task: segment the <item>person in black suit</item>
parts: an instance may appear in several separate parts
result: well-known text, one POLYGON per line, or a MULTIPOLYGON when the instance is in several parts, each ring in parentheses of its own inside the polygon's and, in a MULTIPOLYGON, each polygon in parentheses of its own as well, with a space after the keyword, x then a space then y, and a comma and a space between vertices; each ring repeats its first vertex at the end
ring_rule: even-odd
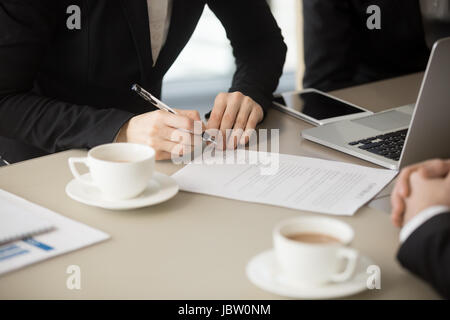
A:
MULTIPOLYGON (((232 46, 237 68, 229 92, 217 95, 207 127, 211 129, 253 129, 263 118, 264 112, 269 106, 283 68, 287 47, 265 0, 189 0, 0 0, 0 155, 10 163, 71 148, 90 148, 103 143, 124 141, 148 144, 157 150, 157 159, 167 159, 176 147, 190 145, 194 135, 176 129, 192 129, 194 120, 201 120, 197 112, 180 110, 179 116, 156 110, 131 91, 131 85, 136 82, 156 96, 160 96, 162 79, 190 38, 205 6, 209 6, 222 23, 232 46), (78 7, 81 20, 79 26, 71 20, 78 7), (165 19, 161 19, 153 8, 165 13, 165 19), (155 42, 164 43, 154 50, 155 42), (173 140, 173 132, 179 133, 173 140)), ((242 142, 249 137, 244 135, 242 142)))
POLYGON ((426 68, 432 44, 438 39, 450 35, 450 15, 449 6, 450 0, 438 0, 434 1, 424 0, 341 0, 337 1, 321 0, 303 0, 304 29, 305 73, 303 80, 304 87, 328 91, 422 71, 426 68), (380 9, 380 29, 371 29, 367 27, 367 20, 373 12, 367 13, 368 6, 377 5, 380 9))
POLYGON ((434 159, 405 168, 400 174, 391 197, 392 207, 392 220, 395 225, 402 228, 400 234, 401 245, 397 255, 398 259, 403 266, 432 285, 446 299, 450 299, 450 160, 434 159))

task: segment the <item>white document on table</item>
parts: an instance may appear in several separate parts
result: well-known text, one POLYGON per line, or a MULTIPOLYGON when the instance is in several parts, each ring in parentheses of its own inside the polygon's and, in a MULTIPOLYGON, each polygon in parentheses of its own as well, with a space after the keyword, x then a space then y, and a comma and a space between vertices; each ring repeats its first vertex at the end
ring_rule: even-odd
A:
POLYGON ((250 162, 230 164, 231 160, 223 163, 216 163, 205 158, 201 161, 194 161, 175 173, 172 177, 177 181, 181 190, 244 201, 337 215, 352 215, 361 207, 371 199, 396 176, 397 171, 373 168, 333 161, 281 154, 269 154, 268 158, 277 159, 277 170, 269 170, 270 174, 264 173, 261 169, 264 165, 250 162))
POLYGON ((0 275, 25 266, 71 251, 108 239, 109 235, 103 232, 65 217, 31 202, 0 189, 0 211, 2 203, 6 201, 17 209, 20 208, 30 214, 36 215, 36 217, 49 222, 54 226, 53 230, 46 233, 16 241, 7 243, 0 246, 0 275))
POLYGON ((33 213, 26 210, 11 201, 0 192, 0 244, 25 238, 37 234, 49 231, 53 228, 53 225, 48 221, 33 213))

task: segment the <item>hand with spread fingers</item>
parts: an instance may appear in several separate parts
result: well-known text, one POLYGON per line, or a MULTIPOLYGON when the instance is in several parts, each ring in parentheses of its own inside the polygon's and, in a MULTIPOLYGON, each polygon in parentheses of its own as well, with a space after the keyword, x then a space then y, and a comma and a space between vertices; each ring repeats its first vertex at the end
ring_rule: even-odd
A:
POLYGON ((207 126, 207 130, 213 129, 220 130, 223 139, 216 139, 216 142, 222 140, 222 143, 219 142, 217 147, 223 149, 228 148, 232 149, 236 148, 239 144, 244 145, 248 143, 251 134, 256 127, 258 123, 262 121, 264 115, 263 108, 251 98, 239 92, 234 92, 230 93, 221 93, 217 95, 207 126), (227 138, 226 131, 232 129, 231 133, 227 138))

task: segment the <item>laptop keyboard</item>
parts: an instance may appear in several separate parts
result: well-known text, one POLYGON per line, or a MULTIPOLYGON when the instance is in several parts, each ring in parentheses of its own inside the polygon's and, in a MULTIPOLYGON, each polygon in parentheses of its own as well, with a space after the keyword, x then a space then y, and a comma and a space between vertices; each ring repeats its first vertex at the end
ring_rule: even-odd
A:
POLYGON ((347 144, 354 146, 367 151, 387 158, 395 161, 399 161, 407 133, 408 129, 404 129, 398 131, 367 138, 351 142, 347 144))

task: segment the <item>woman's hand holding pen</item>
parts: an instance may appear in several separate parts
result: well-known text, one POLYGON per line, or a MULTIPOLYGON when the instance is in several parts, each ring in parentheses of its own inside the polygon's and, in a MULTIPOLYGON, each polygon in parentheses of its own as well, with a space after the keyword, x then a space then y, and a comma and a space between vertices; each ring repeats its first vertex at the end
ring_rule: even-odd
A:
MULTIPOLYGON (((153 105, 162 110, 154 111, 133 117, 119 131, 116 142, 131 142, 149 145, 155 149, 157 160, 168 159, 182 155, 192 151, 195 145, 202 145, 202 140, 211 141, 202 136, 204 126, 197 111, 193 110, 176 110, 169 107, 154 97, 136 83, 132 88, 136 93, 153 105), (196 121, 201 122, 202 126, 194 126, 196 121)), ((222 93, 217 96, 214 105, 207 127, 210 132, 220 130, 222 137, 219 148, 236 148, 238 144, 246 144, 255 127, 263 118, 263 108, 251 98, 239 92, 222 93), (226 133, 227 129, 232 129, 231 137, 227 137, 226 133)))
POLYGON ((165 111, 159 110, 138 115, 132 118, 121 127, 115 142, 129 142, 149 145, 156 150, 156 160, 171 159, 171 155, 179 156, 187 152, 191 152, 193 148, 194 144, 201 144, 201 132, 194 134, 194 121, 201 121, 199 113, 194 110, 176 110, 177 114, 173 114, 165 111))

